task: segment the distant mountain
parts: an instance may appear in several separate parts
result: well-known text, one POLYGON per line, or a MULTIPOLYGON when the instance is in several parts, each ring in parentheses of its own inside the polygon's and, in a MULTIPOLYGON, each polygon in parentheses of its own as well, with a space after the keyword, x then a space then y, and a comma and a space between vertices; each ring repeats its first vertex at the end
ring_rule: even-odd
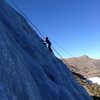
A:
POLYGON ((70 66, 74 71, 79 73, 89 78, 89 77, 93 77, 97 76, 100 77, 100 59, 95 59, 91 58, 86 55, 84 55, 80 57, 68 58, 64 59, 70 66))

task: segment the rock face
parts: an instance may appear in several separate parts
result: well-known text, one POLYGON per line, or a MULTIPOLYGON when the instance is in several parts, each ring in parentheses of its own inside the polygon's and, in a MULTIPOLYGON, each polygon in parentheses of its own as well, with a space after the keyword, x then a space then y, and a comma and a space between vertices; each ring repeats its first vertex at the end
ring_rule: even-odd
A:
POLYGON ((71 58, 65 59, 67 63, 71 66, 72 66, 75 71, 76 72, 77 72, 84 75, 85 76, 89 77, 93 77, 98 76, 99 78, 100 74, 100 59, 93 59, 85 55, 83 56, 75 58, 77 57, 73 58, 71 58))
POLYGON ((77 81, 67 66, 60 60, 54 56, 54 54, 49 52, 47 48, 41 41, 42 40, 35 31, 30 27, 25 19, 5 2, 4 1, 0 7, 0 100, 92 100, 92 99, 85 90, 77 81))

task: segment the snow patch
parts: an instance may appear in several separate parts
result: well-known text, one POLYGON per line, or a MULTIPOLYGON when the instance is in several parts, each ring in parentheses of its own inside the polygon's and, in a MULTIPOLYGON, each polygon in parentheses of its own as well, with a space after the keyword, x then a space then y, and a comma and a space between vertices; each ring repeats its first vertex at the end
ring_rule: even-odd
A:
POLYGON ((98 77, 91 77, 93 78, 88 78, 88 81, 91 83, 98 83, 96 84, 100 85, 100 78, 98 77))

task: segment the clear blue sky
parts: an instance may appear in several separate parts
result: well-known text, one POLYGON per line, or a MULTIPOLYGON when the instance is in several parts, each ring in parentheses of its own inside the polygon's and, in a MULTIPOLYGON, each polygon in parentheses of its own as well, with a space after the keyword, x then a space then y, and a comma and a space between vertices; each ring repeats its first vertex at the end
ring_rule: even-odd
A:
MULTIPOLYGON (((71 56, 76 56, 87 55, 93 58, 100 58, 100 0, 14 0, 26 15, 33 23, 38 29, 51 39, 52 39, 73 55, 71 56)), ((53 45, 63 57, 71 57, 70 55, 65 52, 52 42, 53 45)), ((8 1, 13 7, 14 5, 9 1, 11 0, 5 0, 8 1)))

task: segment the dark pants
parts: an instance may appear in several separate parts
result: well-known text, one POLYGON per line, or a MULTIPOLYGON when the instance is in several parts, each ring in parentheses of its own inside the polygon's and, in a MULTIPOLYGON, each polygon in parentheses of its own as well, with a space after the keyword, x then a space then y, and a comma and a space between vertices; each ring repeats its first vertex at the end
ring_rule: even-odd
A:
POLYGON ((52 52, 51 45, 52 44, 48 44, 48 48, 50 52, 52 52))

